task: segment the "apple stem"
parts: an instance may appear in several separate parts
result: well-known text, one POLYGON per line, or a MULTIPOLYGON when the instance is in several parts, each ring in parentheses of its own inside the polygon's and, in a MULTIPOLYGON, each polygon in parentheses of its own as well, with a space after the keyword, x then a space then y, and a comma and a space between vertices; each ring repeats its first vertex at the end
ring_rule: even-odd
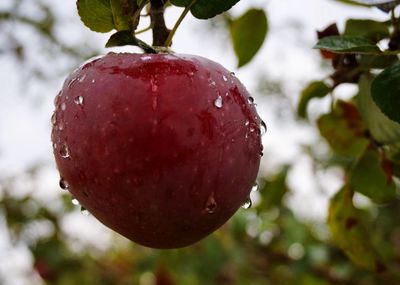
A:
POLYGON ((190 9, 192 6, 197 0, 192 0, 192 2, 186 7, 185 8, 178 19, 173 28, 169 33, 169 34, 164 44, 165 47, 168 47, 172 45, 172 40, 178 28, 190 10, 190 9))
POLYGON ((150 0, 151 5, 150 12, 151 25, 153 33, 153 46, 163 46, 170 33, 170 31, 166 26, 164 16, 164 10, 165 12, 164 6, 166 1, 164 0, 150 0))

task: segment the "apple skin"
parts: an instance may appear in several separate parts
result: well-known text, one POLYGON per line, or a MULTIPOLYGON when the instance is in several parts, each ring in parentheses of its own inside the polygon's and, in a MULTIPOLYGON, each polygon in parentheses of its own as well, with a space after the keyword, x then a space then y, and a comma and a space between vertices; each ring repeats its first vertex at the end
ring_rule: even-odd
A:
POLYGON ((217 63, 198 56, 175 54, 148 54, 110 53, 81 66, 66 79, 61 91, 54 101, 56 109, 52 119, 53 126, 52 139, 55 158, 64 185, 85 209, 105 225, 131 240, 142 245, 154 248, 176 248, 191 245, 214 231, 226 222, 247 199, 256 179, 260 163, 262 122, 246 89, 233 74, 217 63))

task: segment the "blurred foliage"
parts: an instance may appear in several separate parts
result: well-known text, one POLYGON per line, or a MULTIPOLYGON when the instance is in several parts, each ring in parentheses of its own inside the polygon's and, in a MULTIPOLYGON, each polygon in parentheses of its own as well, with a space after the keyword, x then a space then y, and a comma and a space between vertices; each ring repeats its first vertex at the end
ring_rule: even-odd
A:
MULTIPOLYGON (((322 60, 331 65, 331 75, 327 78, 317 78, 304 86, 304 90, 298 97, 297 119, 309 125, 320 135, 320 141, 326 142, 326 151, 322 156, 311 146, 305 146, 306 154, 325 169, 338 168, 344 173, 343 185, 331 199, 327 223, 320 223, 299 218, 288 206, 287 199, 293 192, 287 181, 292 165, 282 165, 278 171, 259 178, 260 190, 251 194, 255 197, 252 209, 238 211, 230 221, 209 237, 190 247, 174 250, 153 250, 136 245, 118 236, 113 236, 106 248, 91 247, 78 238, 72 239, 63 225, 66 218, 81 211, 72 205, 70 195, 61 191, 57 199, 51 202, 37 196, 35 192, 40 186, 40 167, 12 177, 0 176, 0 216, 5 225, 4 233, 15 248, 22 245, 27 248, 32 259, 32 270, 28 273, 32 285, 37 281, 46 284, 111 284, 168 285, 224 284, 335 285, 393 285, 400 284, 400 230, 398 188, 400 173, 400 124, 388 118, 398 119, 398 106, 389 100, 398 100, 398 57, 400 43, 398 19, 394 15, 386 22, 377 22, 370 19, 349 19, 342 34, 334 24, 317 33, 320 39, 316 47, 321 49, 322 60), (307 107, 310 102, 330 95, 331 109, 310 122, 307 107), (335 99, 335 89, 342 84, 351 84, 358 87, 358 92, 348 100, 335 99), (361 208, 356 206, 357 196, 369 201, 361 208), (32 189, 20 194, 21 180, 32 189), (376 45, 383 40, 389 43, 384 51, 376 45), (390 84, 391 94, 385 94, 380 87, 390 84), (376 76, 385 68, 383 75, 376 76)), ((22 8, 31 0, 15 0, 8 9, 0 10, 0 28, 12 24, 16 30, 25 25, 41 38, 43 44, 54 48, 52 55, 65 55, 77 61, 90 56, 80 47, 68 46, 58 39, 54 30, 57 20, 46 1, 36 1, 33 5, 41 12, 39 17, 31 17, 24 14, 22 8)), ((227 14, 220 18, 226 21, 225 32, 232 35, 239 62, 250 61, 259 50, 267 32, 264 15, 257 12, 265 27, 263 35, 245 35, 246 42, 233 33, 251 29, 256 18, 245 16, 237 18, 236 31, 229 30, 233 18, 227 14), (252 50, 241 48, 252 44, 253 36, 255 43, 252 50)), ((30 43, 25 42, 8 28, 0 36, 3 43, 0 56, 13 55, 21 64, 25 64, 25 55, 30 43)), ((273 85, 263 86, 263 90, 282 95, 280 81, 273 85)), ((0 271, 0 283, 14 277, 0 271)), ((251 7, 248 13, 261 10, 257 7, 251 7)), ((92 219, 83 215, 81 219, 92 219)))

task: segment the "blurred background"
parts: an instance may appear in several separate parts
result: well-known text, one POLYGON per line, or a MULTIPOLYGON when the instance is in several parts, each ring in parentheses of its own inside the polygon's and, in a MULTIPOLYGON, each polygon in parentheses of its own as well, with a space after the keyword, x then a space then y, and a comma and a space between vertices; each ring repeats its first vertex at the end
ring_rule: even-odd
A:
MULTIPOLYGON (((268 126, 268 133, 263 137, 264 153, 259 174, 259 191, 250 194, 254 205, 249 209, 240 209, 230 221, 216 232, 195 245, 177 250, 153 250, 136 245, 110 230, 72 204, 70 195, 59 188, 59 176, 54 163, 50 139, 53 101, 67 75, 89 58, 112 51, 140 51, 135 48, 102 48, 110 35, 93 33, 82 24, 76 11, 75 1, 27 0, 0 0, 0 285, 39 284, 137 284, 141 285, 206 284, 291 284, 295 285, 358 284, 400 284, 396 273, 380 274, 380 262, 373 270, 355 265, 333 241, 326 222, 329 200, 342 186, 345 179, 345 165, 335 162, 335 151, 326 141, 315 124, 321 115, 330 111, 332 99, 328 96, 311 102, 308 107, 308 121, 300 119, 296 113, 301 92, 311 81, 327 78, 332 71, 330 64, 321 58, 319 51, 312 48, 317 41, 317 32, 336 22, 341 31, 349 18, 387 21, 391 17, 377 9, 353 6, 332 0, 268 0, 242 0, 225 16, 219 16, 210 21, 201 21, 188 15, 174 37, 173 51, 200 55, 218 62, 236 73, 255 99, 260 114, 268 126), (261 49, 250 63, 238 69, 226 17, 237 18, 251 8, 263 9, 268 17, 268 34, 261 49)), ((397 201, 378 206, 363 194, 355 193, 352 201, 369 228, 375 230, 370 240, 386 253, 383 258, 396 268, 400 265, 400 229, 395 218, 400 214, 397 201)), ((334 90, 335 100, 349 101, 358 91, 358 85, 342 84, 334 90)), ((167 25, 172 27, 182 10, 171 6, 166 12, 167 25)), ((360 246, 361 256, 371 249, 354 240, 353 247, 360 246)), ((151 32, 139 36, 151 43, 151 32)), ((145 28, 149 21, 145 17, 140 25, 145 28)))

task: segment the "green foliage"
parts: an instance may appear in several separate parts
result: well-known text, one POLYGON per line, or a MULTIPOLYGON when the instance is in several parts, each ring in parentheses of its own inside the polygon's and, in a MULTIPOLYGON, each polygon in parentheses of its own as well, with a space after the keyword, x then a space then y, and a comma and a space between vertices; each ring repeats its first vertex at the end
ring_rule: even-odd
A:
POLYGON ((387 117, 396 122, 400 124, 400 112, 399 108, 400 104, 400 62, 397 62, 391 66, 387 68, 376 77, 372 84, 371 89, 372 97, 380 109, 387 117))
POLYGON ((328 223, 332 236, 335 242, 355 264, 370 270, 381 271, 385 269, 385 266, 380 256, 369 239, 369 234, 363 224, 359 213, 355 208, 352 201, 353 196, 349 187, 345 186, 331 200, 329 208, 328 223))
POLYGON ((329 37, 325 37, 321 39, 317 43, 314 48, 325 50, 332 52, 341 53, 349 53, 368 54, 372 54, 377 55, 381 54, 381 52, 376 44, 372 41, 366 38, 361 37, 357 36, 331 36, 329 37))
POLYGON ((181 7, 190 7, 190 10, 194 17, 201 19, 208 19, 214 17, 219 14, 228 10, 233 6, 241 0, 194 0, 196 1, 190 0, 170 0, 171 4, 181 7))
POLYGON ((344 35, 349 36, 367 38, 374 42, 377 42, 382 39, 389 37, 390 33, 389 32, 389 26, 387 23, 379 22, 373 20, 365 19, 349 19, 346 23, 345 32, 344 30, 344 35))
POLYGON ((77 7, 79 15, 83 23, 90 29, 96 32, 106 33, 110 31, 115 28, 113 17, 113 13, 110 2, 109 0, 77 0, 77 7))
POLYGON ((393 200, 396 196, 396 187, 393 181, 392 173, 387 169, 385 169, 385 162, 380 158, 379 153, 375 150, 368 148, 356 162, 349 174, 349 186, 355 191, 365 195, 375 202, 378 203, 384 203, 393 200))
POLYGON ((230 23, 230 33, 233 45, 234 50, 238 59, 238 68, 250 62, 257 53, 261 47, 265 39, 268 30, 268 26, 267 17, 264 11, 259 9, 250 9, 242 15, 236 19, 232 20, 230 23), (258 27, 255 30, 254 27, 258 27))
POLYGON ((304 89, 303 90, 300 96, 300 100, 298 104, 297 111, 297 115, 301 118, 306 119, 307 117, 307 106, 311 99, 316 98, 322 98, 329 94, 331 90, 331 89, 325 82, 321 81, 313 81, 304 89))

